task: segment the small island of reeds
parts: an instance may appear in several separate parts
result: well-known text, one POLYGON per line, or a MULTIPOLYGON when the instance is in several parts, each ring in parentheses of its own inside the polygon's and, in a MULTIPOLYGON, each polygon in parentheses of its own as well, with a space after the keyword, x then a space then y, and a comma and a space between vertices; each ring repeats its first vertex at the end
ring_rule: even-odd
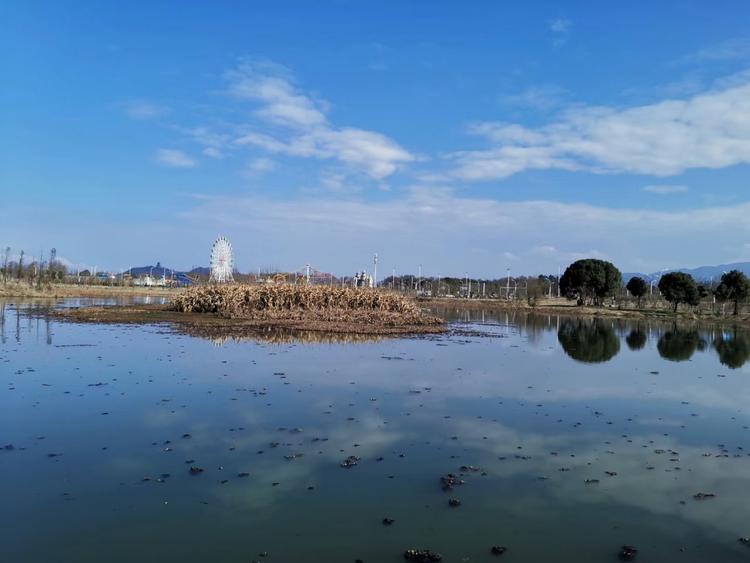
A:
POLYGON ((444 331, 444 322, 438 317, 425 313, 414 300, 395 293, 371 289, 286 284, 274 285, 233 285, 193 286, 175 296, 169 305, 138 305, 78 308, 58 310, 57 314, 70 320, 94 322, 143 323, 170 322, 197 327, 224 329, 235 336, 246 329, 262 329, 272 327, 338 333, 385 335, 390 334, 435 333, 444 331))

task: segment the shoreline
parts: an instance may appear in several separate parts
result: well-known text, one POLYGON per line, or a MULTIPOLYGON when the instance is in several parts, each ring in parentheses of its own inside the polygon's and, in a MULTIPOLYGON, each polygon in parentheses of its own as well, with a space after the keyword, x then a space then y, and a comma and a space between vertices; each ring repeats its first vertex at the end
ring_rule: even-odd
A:
POLYGON ((52 299, 72 297, 114 297, 131 296, 135 297, 146 296, 171 296, 179 294, 184 288, 151 287, 86 285, 68 284, 56 284, 38 289, 25 283, 12 282, 4 286, 0 285, 0 298, 48 298, 52 299))
POLYGON ((401 335, 440 334, 447 330, 446 323, 407 325, 395 325, 367 323, 352 321, 328 321, 313 319, 257 319, 227 318, 215 313, 198 313, 182 312, 171 310, 168 305, 146 305, 130 306, 114 305, 112 306, 88 306, 77 308, 54 309, 49 312, 53 317, 70 322, 118 324, 168 324, 190 331, 200 330, 221 332, 225 336, 242 336, 250 333, 272 329, 306 332, 380 336, 401 335))
POLYGON ((577 306, 574 302, 563 299, 546 300, 534 307, 524 302, 509 302, 501 300, 485 299, 423 298, 417 300, 421 305, 436 309, 443 308, 453 308, 465 310, 487 310, 544 315, 554 315, 651 321, 695 323, 750 328, 750 314, 746 313, 738 316, 697 313, 690 311, 679 311, 675 314, 672 310, 660 309, 644 309, 605 307, 577 306))

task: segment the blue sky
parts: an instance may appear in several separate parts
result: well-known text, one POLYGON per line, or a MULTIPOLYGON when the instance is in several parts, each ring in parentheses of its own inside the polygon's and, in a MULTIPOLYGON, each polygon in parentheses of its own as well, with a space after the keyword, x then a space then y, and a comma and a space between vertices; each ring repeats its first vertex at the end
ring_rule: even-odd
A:
POLYGON ((750 5, 745 2, 513 3, 483 2, 275 2, 271 3, 199 2, 39 2, 17 1, 1 5, 0 68, 2 72, 0 140, 0 244, 35 254, 54 246, 71 263, 114 269, 159 261, 180 268, 206 264, 211 241, 221 233, 232 240, 240 270, 272 267, 295 270, 308 262, 322 270, 346 273, 369 266, 373 252, 379 252, 381 273, 423 270, 429 275, 556 272, 558 266, 582 256, 606 257, 626 271, 652 271, 664 268, 750 260, 750 5))

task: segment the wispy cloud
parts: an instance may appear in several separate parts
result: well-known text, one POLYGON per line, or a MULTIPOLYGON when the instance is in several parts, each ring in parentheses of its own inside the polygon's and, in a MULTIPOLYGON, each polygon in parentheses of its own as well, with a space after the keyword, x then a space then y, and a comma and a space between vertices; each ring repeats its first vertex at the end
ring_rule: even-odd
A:
POLYGON ((564 104, 570 96, 570 92, 564 88, 553 84, 530 87, 516 94, 511 94, 501 95, 498 99, 501 104, 509 106, 515 106, 523 108, 527 108, 539 111, 546 111, 557 108, 564 104))
POLYGON ((714 89, 683 100, 669 99, 654 104, 623 108, 600 106, 582 106, 565 111, 558 120, 538 128, 530 128, 510 123, 486 122, 473 125, 470 131, 487 139, 491 144, 489 149, 458 152, 451 156, 456 165, 451 177, 467 180, 501 179, 525 170, 542 169, 584 170, 595 173, 633 173, 664 177, 679 174, 691 168, 720 168, 750 162, 750 77, 742 74, 714 89))
POLYGON ((654 211, 646 209, 626 209, 546 201, 499 201, 491 199, 465 197, 450 189, 413 187, 403 195, 375 202, 360 198, 316 195, 284 201, 262 196, 241 198, 203 196, 188 216, 201 222, 209 217, 226 225, 240 235, 273 242, 281 255, 299 251, 289 260, 298 260, 322 247, 333 249, 325 257, 348 265, 376 240, 382 256, 404 256, 403 240, 411 240, 409 256, 419 255, 447 273, 482 268, 488 273, 498 270, 497 261, 512 260, 517 271, 540 271, 540 264, 549 264, 550 270, 577 258, 592 256, 615 260, 622 268, 643 271, 729 259, 746 250, 741 245, 750 238, 750 225, 746 219, 750 210, 750 202, 731 206, 677 211, 654 211), (445 248, 476 247, 486 258, 486 266, 479 266, 475 258, 452 252, 447 260, 445 248), (294 250, 287 246, 302 227, 315 235, 294 250))
POLYGON ((394 173, 400 166, 415 160, 415 156, 386 136, 377 132, 351 127, 343 127, 332 124, 327 117, 328 104, 301 91, 294 84, 289 72, 281 66, 265 63, 244 63, 226 74, 229 85, 229 92, 237 99, 258 104, 255 114, 258 119, 270 127, 254 127, 233 141, 236 146, 253 145, 269 152, 304 158, 333 159, 359 170, 376 179, 384 178, 394 173))
POLYGON ((277 165, 275 161, 267 157, 259 157, 251 160, 247 165, 245 169, 246 175, 255 177, 271 171, 275 169, 277 165))
POLYGON ((168 106, 144 100, 134 100, 124 104, 124 108, 127 115, 131 118, 145 120, 164 116, 168 114, 170 110, 168 106))
POLYGON ((572 24, 572 20, 565 18, 557 18, 549 21, 549 29, 553 35, 553 45, 557 47, 563 46, 568 40, 572 24))
POLYGON ((740 37, 738 38, 733 38, 705 48, 690 54, 683 58, 680 62, 704 62, 734 60, 745 59, 750 58, 750 37, 740 37))
POLYGON ((178 168, 187 168, 195 166, 196 161, 180 150, 174 149, 157 149, 155 157, 156 161, 161 164, 166 166, 178 168))
POLYGON ((642 188, 642 191, 660 195, 666 195, 670 194, 683 193, 688 191, 690 189, 684 185, 656 184, 658 185, 647 185, 642 188))

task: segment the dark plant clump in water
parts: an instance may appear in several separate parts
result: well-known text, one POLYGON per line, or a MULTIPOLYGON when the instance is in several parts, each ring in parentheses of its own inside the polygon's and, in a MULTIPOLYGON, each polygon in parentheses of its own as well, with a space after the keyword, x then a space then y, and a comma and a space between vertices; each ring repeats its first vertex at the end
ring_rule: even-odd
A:
POLYGON ((633 546, 627 545, 622 545, 619 555, 619 558, 624 561, 631 561, 635 559, 639 550, 633 546))
POLYGON ((444 491, 448 491, 453 490, 454 487, 461 485, 465 482, 453 474, 448 474, 440 478, 442 487, 444 491))
POLYGON ((442 555, 427 549, 407 549, 404 553, 404 558, 409 561, 420 563, 427 563, 442 560, 442 555))
POLYGON ((343 460, 339 465, 343 468, 350 468, 356 466, 360 460, 360 458, 352 455, 353 456, 349 456, 343 460))
POLYGON ((507 547, 503 546, 492 546, 491 551, 492 554, 497 556, 505 554, 507 551, 507 547))

